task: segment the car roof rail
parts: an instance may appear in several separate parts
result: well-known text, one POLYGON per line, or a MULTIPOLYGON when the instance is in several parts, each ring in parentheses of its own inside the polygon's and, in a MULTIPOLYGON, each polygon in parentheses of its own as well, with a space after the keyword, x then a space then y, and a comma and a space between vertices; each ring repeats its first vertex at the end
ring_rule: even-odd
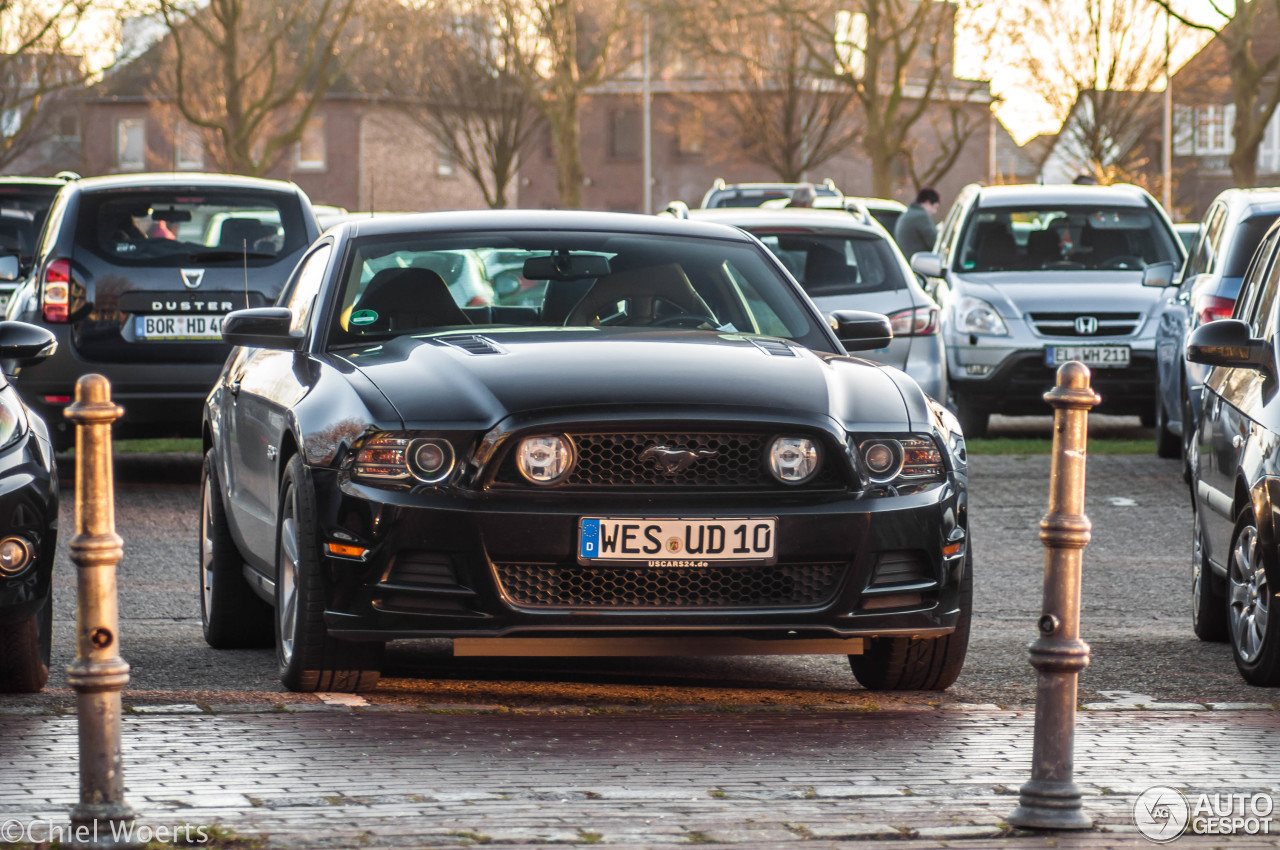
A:
POLYGON ((721 177, 716 177, 713 182, 712 187, 714 189, 724 189, 726 186, 726 181, 721 177))
POLYGON ((860 219, 864 223, 871 223, 873 219, 867 206, 861 200, 854 198, 846 197, 842 200, 846 211, 860 219))
POLYGON ((81 175, 73 171, 68 170, 64 170, 54 174, 54 179, 60 179, 69 182, 81 179, 81 175))
POLYGON ((834 192, 841 197, 845 196, 842 190, 837 187, 832 178, 828 177, 822 181, 821 185, 826 188, 834 192))
POLYGON ((689 209, 685 202, 678 200, 674 200, 669 202, 659 215, 667 215, 674 218, 682 219, 686 219, 690 218, 689 209))

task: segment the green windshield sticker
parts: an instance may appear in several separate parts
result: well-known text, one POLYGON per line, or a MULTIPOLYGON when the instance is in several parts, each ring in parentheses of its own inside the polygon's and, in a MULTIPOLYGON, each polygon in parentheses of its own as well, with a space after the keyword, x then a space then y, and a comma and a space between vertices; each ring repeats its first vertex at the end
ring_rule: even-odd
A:
POLYGON ((354 311, 350 316, 350 323, 354 325, 367 325, 377 321, 379 317, 377 312, 368 309, 354 311))

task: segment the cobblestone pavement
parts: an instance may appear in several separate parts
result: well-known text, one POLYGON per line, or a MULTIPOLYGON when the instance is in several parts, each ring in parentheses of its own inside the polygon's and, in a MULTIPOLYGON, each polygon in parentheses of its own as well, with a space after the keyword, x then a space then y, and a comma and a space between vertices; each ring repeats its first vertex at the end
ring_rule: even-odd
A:
MULTIPOLYGON (((492 713, 364 710, 322 705, 303 711, 268 711, 252 706, 168 706, 125 717, 127 799, 149 828, 218 824, 244 838, 264 835, 271 848, 398 847, 462 848, 483 844, 543 847, 583 844, 636 848, 701 846, 830 848, 859 846, 1146 847, 1130 816, 1137 793, 1159 784, 1196 792, 1280 795, 1278 713, 1268 710, 1086 712, 1080 716, 1075 773, 1096 828, 1083 833, 1012 832, 1004 823, 1030 770, 1032 713, 978 708, 746 712, 545 710, 492 713)), ((25 824, 64 823, 77 794, 75 717, 10 713, 0 743, 0 820, 25 824)), ((1274 846, 1272 835, 1183 838, 1173 846, 1274 846)))

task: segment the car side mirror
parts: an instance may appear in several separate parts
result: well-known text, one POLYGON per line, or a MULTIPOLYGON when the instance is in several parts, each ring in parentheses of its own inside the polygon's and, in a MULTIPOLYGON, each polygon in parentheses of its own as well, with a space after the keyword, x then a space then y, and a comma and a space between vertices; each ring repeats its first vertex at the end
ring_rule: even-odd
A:
POLYGON ((24 322, 10 321, 0 321, 0 359, 15 361, 21 365, 29 365, 40 362, 55 352, 58 346, 55 335, 45 328, 24 322))
POLYGON ((1192 332, 1187 344, 1187 357, 1190 361, 1206 365, 1249 368, 1270 376, 1274 369, 1274 354, 1271 344, 1264 339, 1250 337, 1250 328, 1245 322, 1234 319, 1223 319, 1205 323, 1192 332))
POLYGON ((852 351, 871 350, 887 346, 893 338, 892 328, 887 316, 873 312, 853 310, 842 310, 831 313, 830 325, 846 349, 852 351))
POLYGON ((0 281, 13 281, 21 278, 21 262, 20 257, 16 254, 5 254, 0 256, 0 281))
POLYGON ((1167 287, 1172 284, 1175 272, 1175 264, 1171 262, 1158 262, 1145 266, 1141 282, 1143 286, 1154 287, 1167 287))
POLYGON ((304 340, 303 336, 291 332, 292 314, 289 309, 281 307, 263 307, 238 310, 227 314, 224 318, 222 328, 222 338, 231 345, 295 351, 300 350, 304 340))
POLYGON ((929 252, 915 252, 910 259, 910 266, 916 273, 933 278, 942 278, 946 275, 942 265, 942 259, 940 254, 929 252))

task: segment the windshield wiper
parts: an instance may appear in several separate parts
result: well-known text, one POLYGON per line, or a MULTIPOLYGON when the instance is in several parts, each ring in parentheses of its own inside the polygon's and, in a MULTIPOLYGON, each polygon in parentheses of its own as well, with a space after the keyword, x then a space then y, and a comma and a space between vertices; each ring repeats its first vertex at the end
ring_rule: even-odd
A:
POLYGON ((276 257, 276 253, 223 249, 190 253, 189 260, 198 262, 207 261, 233 260, 242 258, 255 259, 267 259, 276 257))

